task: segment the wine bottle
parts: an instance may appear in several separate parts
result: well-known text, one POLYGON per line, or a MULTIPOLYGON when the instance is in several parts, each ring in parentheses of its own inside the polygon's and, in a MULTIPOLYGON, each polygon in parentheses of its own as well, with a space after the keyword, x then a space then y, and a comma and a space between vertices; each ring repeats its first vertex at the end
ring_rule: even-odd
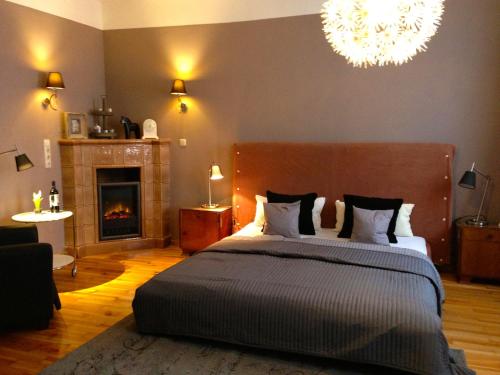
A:
POLYGON ((56 213, 60 211, 59 195, 58 190, 57 190, 55 185, 55 181, 52 181, 52 186, 50 190, 49 197, 50 212, 56 213))

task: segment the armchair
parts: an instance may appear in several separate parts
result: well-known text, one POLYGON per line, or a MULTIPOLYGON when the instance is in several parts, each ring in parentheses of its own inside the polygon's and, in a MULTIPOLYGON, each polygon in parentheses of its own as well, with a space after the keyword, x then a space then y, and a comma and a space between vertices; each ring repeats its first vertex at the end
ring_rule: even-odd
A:
POLYGON ((52 268, 53 254, 51 244, 38 243, 38 234, 36 225, 18 225, 0 226, 0 331, 21 328, 33 328, 42 329, 47 328, 53 313, 53 305, 60 309, 60 302, 52 275, 52 268))

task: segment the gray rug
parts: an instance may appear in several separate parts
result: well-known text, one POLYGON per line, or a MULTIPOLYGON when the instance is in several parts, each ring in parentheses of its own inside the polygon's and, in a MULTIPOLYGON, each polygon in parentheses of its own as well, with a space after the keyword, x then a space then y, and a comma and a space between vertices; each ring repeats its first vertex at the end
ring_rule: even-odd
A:
MULTIPOLYGON (((405 374, 404 372, 318 358, 251 348, 197 339, 143 335, 136 332, 134 316, 130 315, 95 338, 44 370, 40 374, 123 375, 134 374, 147 375, 151 374, 178 375, 252 375, 256 374, 277 375, 356 375, 381 374, 388 375, 405 374)), ((465 363, 464 351, 451 349, 450 353, 457 363, 465 363)))

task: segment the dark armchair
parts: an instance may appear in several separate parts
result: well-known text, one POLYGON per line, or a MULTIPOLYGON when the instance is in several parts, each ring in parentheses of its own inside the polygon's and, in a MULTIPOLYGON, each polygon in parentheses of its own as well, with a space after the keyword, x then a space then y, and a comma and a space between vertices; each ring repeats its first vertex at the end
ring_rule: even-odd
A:
POLYGON ((0 331, 23 328, 31 328, 42 329, 47 328, 53 313, 53 305, 60 309, 60 304, 52 275, 53 250, 50 244, 38 243, 38 233, 35 225, 12 225, 0 227, 0 331))

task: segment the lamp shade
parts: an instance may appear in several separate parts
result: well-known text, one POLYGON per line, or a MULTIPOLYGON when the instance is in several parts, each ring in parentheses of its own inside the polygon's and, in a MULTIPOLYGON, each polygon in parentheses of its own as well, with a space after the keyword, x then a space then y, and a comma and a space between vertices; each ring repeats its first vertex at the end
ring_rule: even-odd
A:
POLYGON ((26 154, 22 154, 15 156, 16 166, 18 172, 26 170, 31 168, 34 166, 30 159, 28 158, 26 154))
POLYGON ((187 95, 187 93, 184 80, 178 79, 174 79, 170 93, 170 94, 175 95, 187 95))
POLYGON ((215 164, 213 164, 210 169, 210 179, 213 180, 219 180, 224 178, 222 174, 221 170, 219 166, 215 164))
POLYGON ((459 186, 470 189, 475 189, 476 185, 476 173, 470 170, 465 172, 459 182, 459 186))
POLYGON ((53 89, 64 89, 65 87, 62 75, 60 72, 49 72, 47 78, 46 88, 53 89))

